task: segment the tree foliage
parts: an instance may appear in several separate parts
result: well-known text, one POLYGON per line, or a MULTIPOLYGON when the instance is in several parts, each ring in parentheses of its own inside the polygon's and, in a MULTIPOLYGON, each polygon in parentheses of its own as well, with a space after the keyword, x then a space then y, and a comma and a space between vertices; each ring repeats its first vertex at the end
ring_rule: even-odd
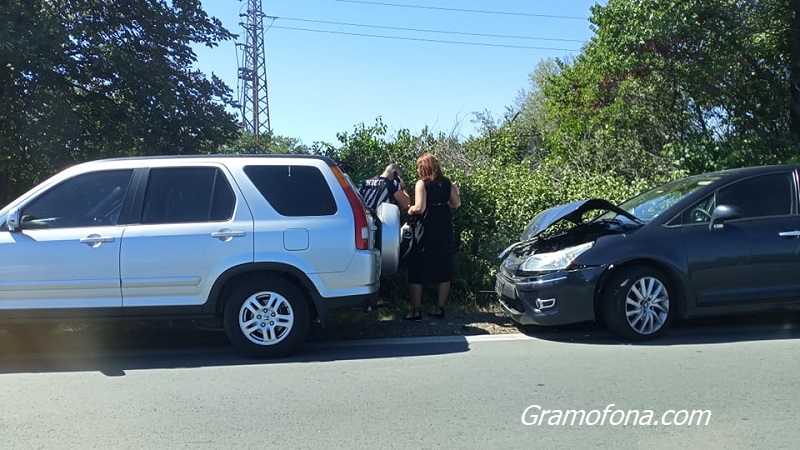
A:
POLYGON ((310 154, 309 148, 300 142, 299 138, 294 138, 277 135, 271 133, 265 136, 256 136, 252 133, 248 132, 242 132, 236 140, 222 146, 218 149, 218 153, 229 154, 310 154))
POLYGON ((7 184, 0 189, 0 197, 6 197, 47 174, 76 161, 117 155, 199 153, 210 152, 236 135, 237 128, 234 118, 224 107, 233 104, 230 89, 214 76, 209 78, 191 66, 197 59, 189 44, 200 43, 211 46, 232 37, 216 18, 207 17, 198 0, 115 2, 96 0, 3 0, 0 10, 0 128, 0 176, 7 184))
POLYGON ((416 177, 416 159, 423 153, 428 152, 436 154, 442 163, 454 167, 460 167, 469 164, 467 156, 463 152, 463 146, 456 137, 442 133, 433 136, 426 127, 418 135, 414 135, 407 129, 400 129, 393 135, 389 133, 388 127, 379 116, 373 125, 368 126, 362 122, 354 127, 353 132, 341 132, 336 135, 340 146, 317 143, 311 151, 317 154, 322 154, 330 157, 342 165, 356 182, 380 174, 388 164, 393 163, 400 165, 407 179, 412 180, 416 177))
POLYGON ((654 0, 609 0, 606 6, 594 6, 592 20, 597 34, 574 61, 559 61, 560 73, 546 79, 544 86, 546 110, 557 126, 546 137, 548 148, 567 156, 570 161, 601 170, 612 170, 637 179, 655 173, 668 177, 680 171, 697 172, 719 168, 785 162, 797 157, 800 146, 800 83, 800 32, 800 2, 793 0, 690 0, 679 2, 666 2, 654 0))

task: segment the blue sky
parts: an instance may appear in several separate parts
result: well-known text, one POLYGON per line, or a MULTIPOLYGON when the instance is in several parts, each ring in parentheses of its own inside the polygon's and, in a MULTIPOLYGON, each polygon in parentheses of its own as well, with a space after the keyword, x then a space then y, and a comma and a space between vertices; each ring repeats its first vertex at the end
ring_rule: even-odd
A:
MULTIPOLYGON (((274 133, 299 139, 307 146, 318 140, 337 144, 336 132, 350 131, 361 122, 371 126, 379 115, 392 133, 404 128, 416 134, 425 126, 435 133, 455 134, 463 139, 475 134, 474 112, 488 110, 498 119, 521 91, 529 86, 528 76, 542 58, 574 56, 592 35, 588 20, 594 0, 537 1, 533 0, 391 0, 379 1, 343 0, 262 0, 264 13, 279 18, 274 21, 265 19, 265 39, 271 127, 274 133), (525 38, 478 36, 452 33, 490 34, 525 38), (469 45, 430 41, 458 41, 492 45, 469 45), (448 34, 402 30, 396 28, 442 31, 448 34), (373 36, 392 36, 406 39, 392 39, 373 36), (372 36, 357 36, 340 33, 367 34, 372 36)), ((237 93, 237 69, 240 62, 234 42, 228 41, 213 49, 196 47, 197 67, 207 74, 216 73, 237 93)), ((239 15, 246 3, 238 0, 204 0, 203 7, 208 14, 218 18, 229 31, 243 36, 239 15)))

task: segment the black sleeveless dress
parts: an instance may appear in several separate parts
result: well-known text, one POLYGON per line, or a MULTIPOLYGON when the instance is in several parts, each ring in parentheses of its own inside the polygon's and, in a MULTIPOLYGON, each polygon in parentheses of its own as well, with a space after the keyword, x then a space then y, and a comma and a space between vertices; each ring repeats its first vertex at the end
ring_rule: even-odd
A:
POLYGON ((423 216, 424 234, 417 251, 412 255, 408 269, 408 278, 410 283, 417 284, 430 284, 451 281, 453 277, 453 231, 451 219, 451 212, 448 203, 451 191, 451 181, 446 178, 442 178, 441 184, 425 180, 426 198, 426 211, 423 216))

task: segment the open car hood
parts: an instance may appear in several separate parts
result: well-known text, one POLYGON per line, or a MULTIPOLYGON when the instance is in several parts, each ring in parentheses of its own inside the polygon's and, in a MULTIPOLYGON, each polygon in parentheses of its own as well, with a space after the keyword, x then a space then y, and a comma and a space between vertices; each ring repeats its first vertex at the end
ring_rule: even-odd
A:
POLYGON ((599 210, 604 210, 613 212, 622 215, 631 220, 637 223, 643 223, 640 219, 606 200, 600 199, 588 199, 553 207, 543 211, 533 217, 521 236, 521 240, 525 241, 538 236, 554 224, 562 220, 566 220, 576 225, 585 222, 581 219, 586 211, 599 210))

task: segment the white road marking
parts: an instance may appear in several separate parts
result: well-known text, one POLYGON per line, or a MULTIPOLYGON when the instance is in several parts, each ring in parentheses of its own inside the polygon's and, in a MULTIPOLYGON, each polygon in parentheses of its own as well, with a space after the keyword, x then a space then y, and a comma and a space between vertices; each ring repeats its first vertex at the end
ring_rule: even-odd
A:
POLYGON ((316 343, 308 345, 316 348, 334 347, 384 346, 410 345, 417 344, 439 344, 462 343, 470 343, 500 341, 533 340, 537 340, 537 338, 520 333, 511 333, 507 334, 458 336, 439 336, 374 339, 350 340, 316 343))

